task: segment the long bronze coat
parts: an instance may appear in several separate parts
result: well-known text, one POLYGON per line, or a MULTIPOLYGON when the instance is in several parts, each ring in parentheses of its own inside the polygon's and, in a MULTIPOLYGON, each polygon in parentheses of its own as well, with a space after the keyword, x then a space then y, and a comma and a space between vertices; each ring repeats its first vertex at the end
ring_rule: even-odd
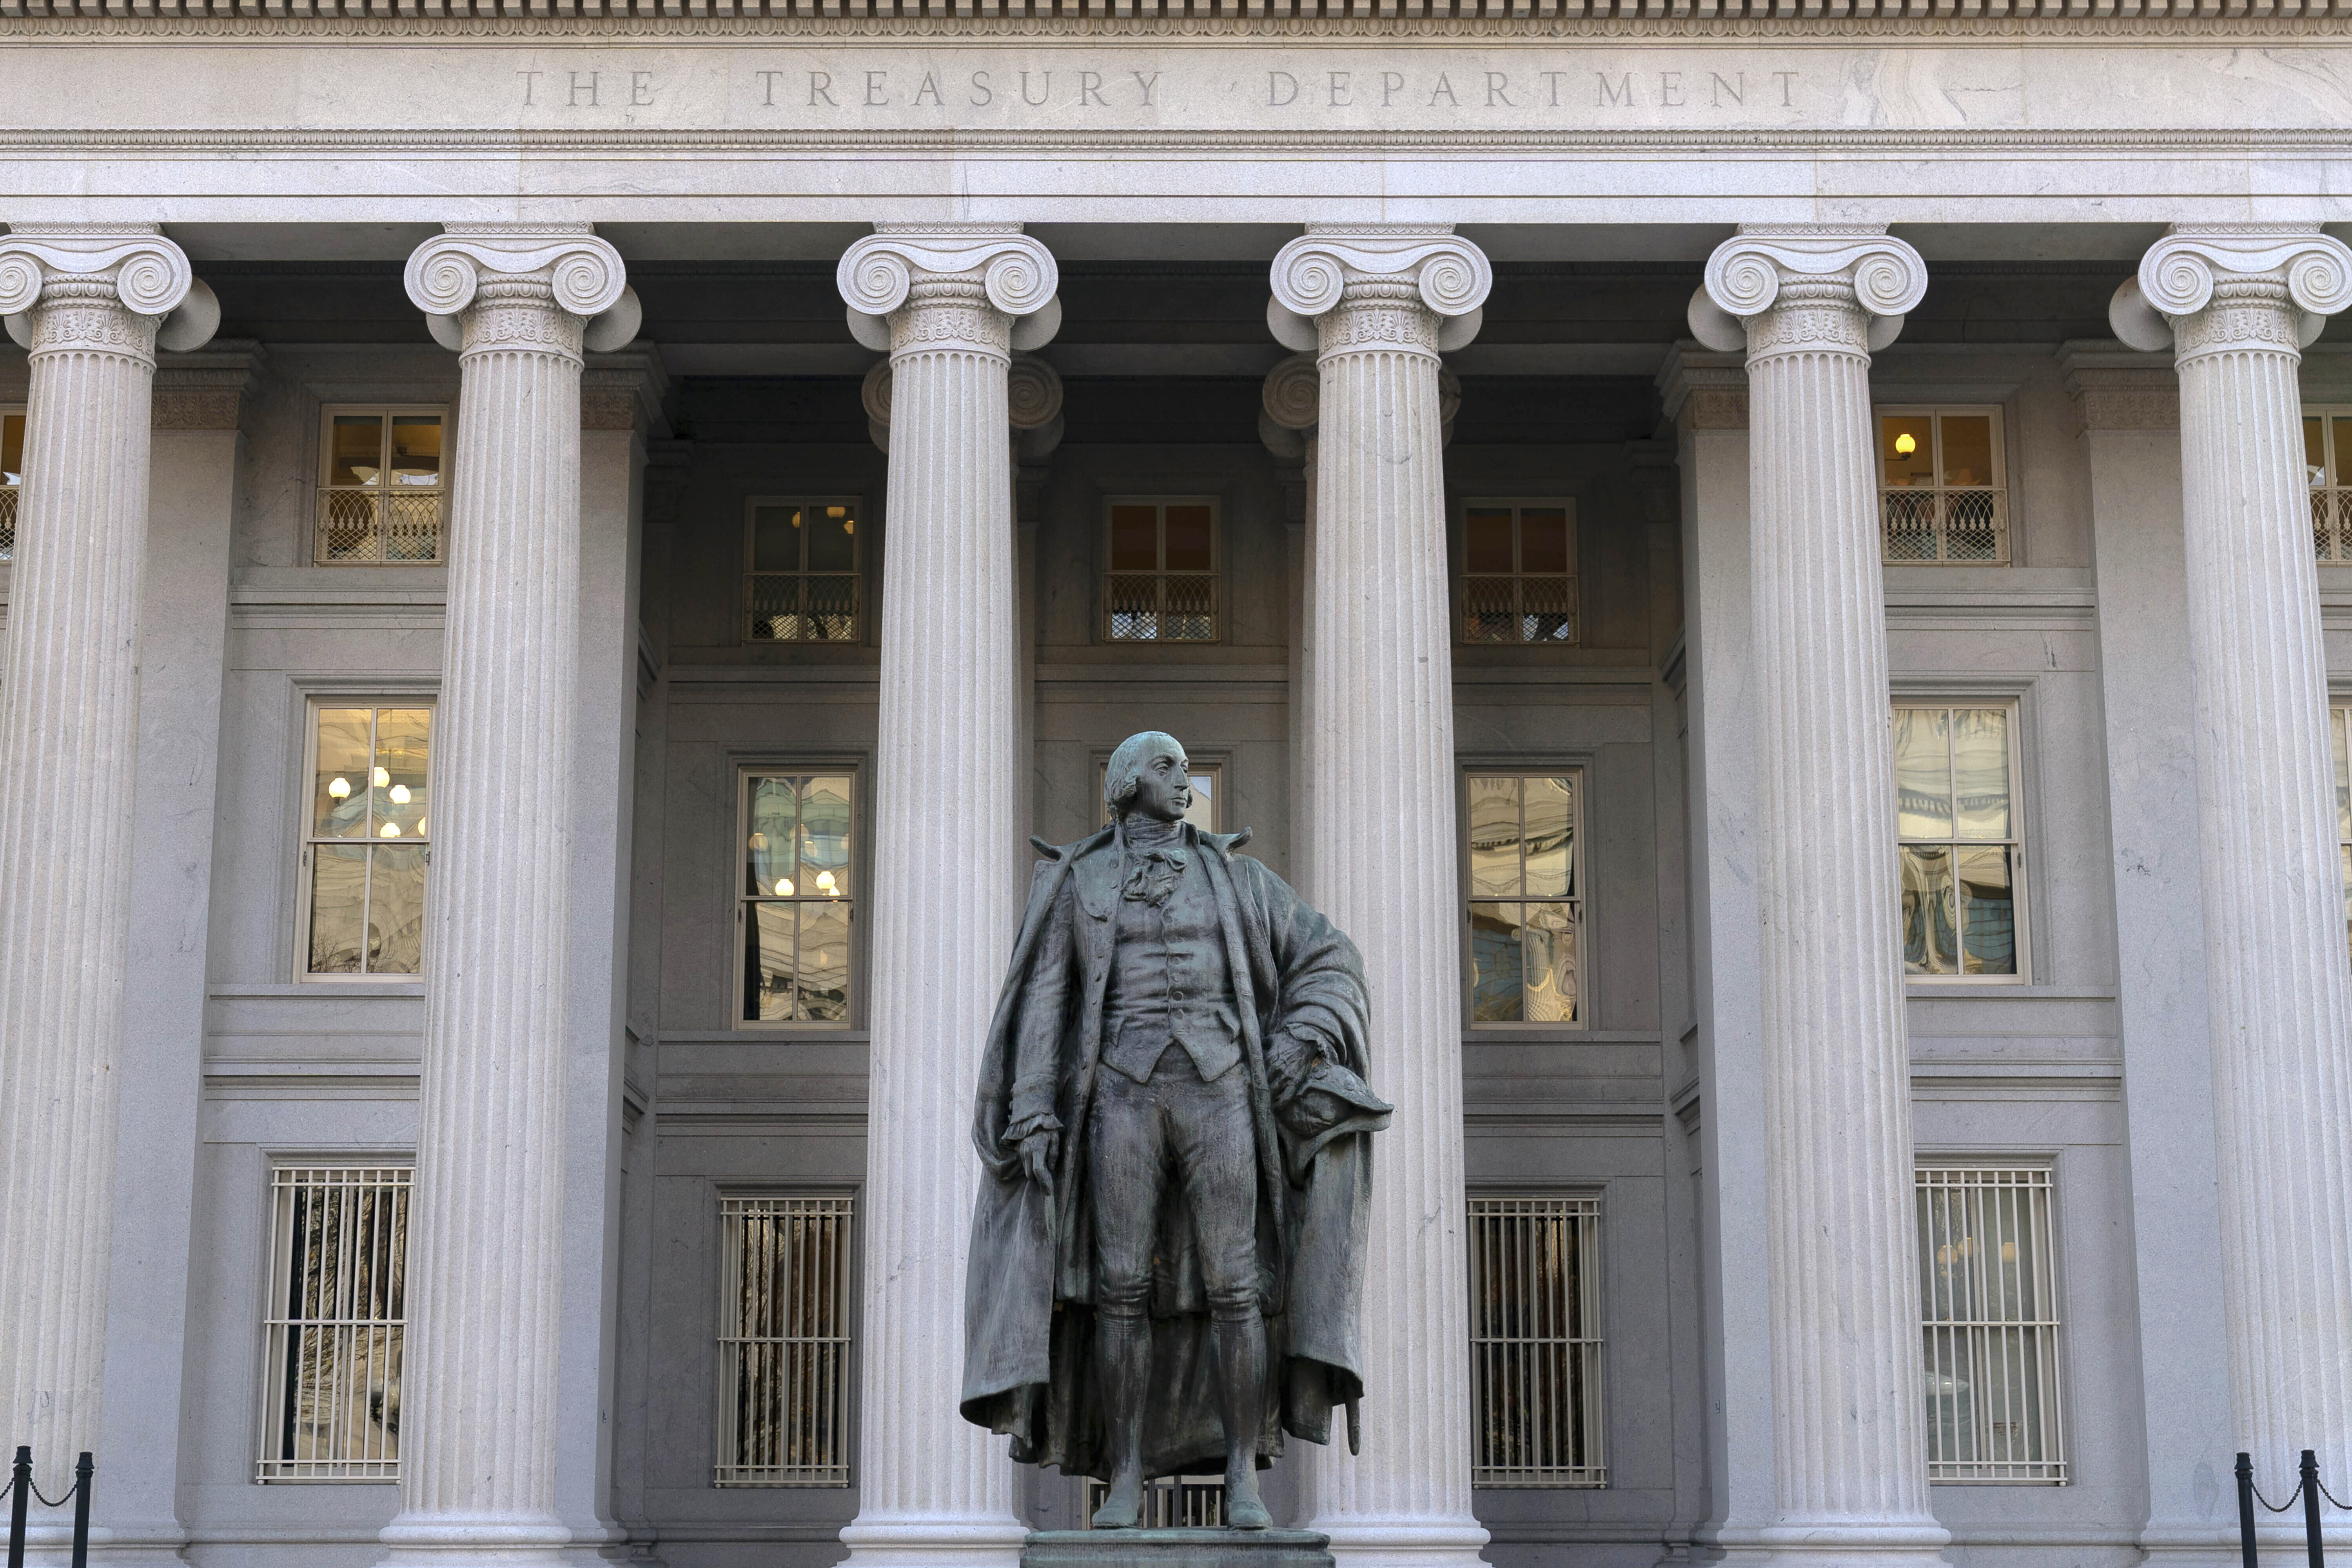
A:
MULTIPOLYGON (((1098 1066, 1121 855, 1111 829, 1043 853, 982 1061, 973 1132, 985 1170, 973 1223, 966 1286, 966 1361, 960 1411, 971 1422, 1012 1436, 1014 1459, 1107 1478, 1104 1420, 1095 1394, 1094 1299, 1097 1272, 1087 1188, 1089 1110, 1098 1066), (1053 1194, 1026 1178, 1007 1130, 1049 1104, 1063 1131, 1053 1194)), ((1243 1058, 1258 1152, 1258 1250, 1270 1373, 1257 1446, 1263 1464, 1281 1451, 1284 1433, 1327 1443, 1332 1409, 1360 1395, 1360 1273, 1371 1178, 1370 1133, 1387 1124, 1389 1110, 1365 1088, 1367 996, 1355 944, 1258 861, 1232 852, 1245 837, 1187 830, 1217 900, 1243 1031, 1243 1058)), ((1160 1220, 1152 1287, 1153 1352, 1144 1440, 1147 1474, 1223 1468, 1224 1448, 1206 1304, 1183 1195, 1171 1182, 1160 1220)))

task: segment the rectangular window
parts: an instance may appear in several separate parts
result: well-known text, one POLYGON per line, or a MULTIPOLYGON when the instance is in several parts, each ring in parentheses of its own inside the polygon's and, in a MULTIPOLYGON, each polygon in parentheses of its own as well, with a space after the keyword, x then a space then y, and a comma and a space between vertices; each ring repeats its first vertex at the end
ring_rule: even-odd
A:
POLYGON ((1475 1442, 1473 1484, 1482 1487, 1602 1487, 1608 1483, 1603 1447, 1599 1274, 1600 1201, 1594 1196, 1473 1197, 1469 1203, 1472 1371, 1475 1442))
POLYGON ((1877 409, 1882 474, 1883 560, 1885 564, 2004 564, 2011 557, 2002 460, 2000 412, 1998 407, 1877 409))
POLYGON ((1107 641, 1212 642, 1219 637, 1217 578, 1217 503, 1213 498, 1116 498, 1108 506, 1102 630, 1107 641))
POLYGON ((414 975, 420 973, 429 847, 429 737, 432 710, 421 702, 394 706, 316 705, 312 710, 310 787, 304 848, 303 966, 309 975, 414 975))
POLYGON ((720 1389, 715 1486, 846 1487, 850 1482, 852 1224, 854 1200, 845 1194, 721 1198, 723 1310, 719 1341, 720 1389))
POLYGON ((859 502, 853 498, 803 500, 768 498, 751 501, 747 542, 746 641, 849 643, 859 640, 860 565, 859 502))
MULTIPOLYGON (((1192 797, 1184 819, 1203 832, 1220 832, 1222 817, 1218 808, 1221 787, 1222 763, 1194 763, 1188 768, 1192 797)), ((1111 818, 1108 801, 1103 798, 1108 774, 1108 760, 1097 763, 1096 794, 1100 826, 1108 826, 1111 818)))
POLYGON ((2013 707, 1943 705, 1895 707, 1893 718, 1898 818, 1902 933, 1906 973, 1914 977, 2021 979, 2021 861, 2013 707))
POLYGON ((741 814, 743 844, 736 908, 741 955, 740 1024, 846 1024, 849 1018, 855 776, 845 771, 824 773, 761 772, 743 774, 741 814))
POLYGON ((1534 774, 1471 773, 1467 779, 1468 917, 1472 981, 1471 1020, 1475 1026, 1520 1023, 1582 1026, 1585 1021, 1581 984, 1582 897, 1577 851, 1581 770, 1534 774))
POLYGON ((314 544, 314 563, 323 565, 414 565, 439 563, 445 558, 443 448, 446 408, 331 408, 325 409, 314 544))
POLYGON ((2337 706, 2330 709, 2329 720, 2334 755, 2334 785, 2341 878, 2347 906, 2347 952, 2352 952, 2352 747, 2347 747, 2347 739, 2352 739, 2352 707, 2337 706))
POLYGON ((22 475, 26 416, 22 409, 0 410, 0 562, 13 561, 22 475))
POLYGON ((1931 1482, 2066 1482, 2062 1436, 2057 1300, 2051 1226, 2051 1177, 2048 1169, 1921 1168, 1916 1175, 1931 1482))
POLYGON ((1473 500, 1465 506, 1459 639, 1465 644, 1534 644, 1574 647, 1580 639, 1575 518, 1572 500, 1473 500))
MULTIPOLYGON (((1138 1529, 1217 1529, 1223 1527, 1223 1478, 1221 1474, 1198 1474, 1153 1478, 1145 1483, 1138 1529)), ((1088 1478, 1081 1520, 1082 1528, 1091 1529, 1093 1513, 1104 1504, 1109 1489, 1108 1483, 1088 1478)))
POLYGON ((255 1478, 261 1482, 394 1480, 398 1479, 405 1256, 412 1172, 404 1165, 329 1166, 281 1166, 272 1172, 270 1272, 266 1310, 262 1437, 255 1478))
POLYGON ((2316 558, 2323 564, 2352 564, 2352 407, 2305 407, 2304 418, 2305 449, 2316 558))

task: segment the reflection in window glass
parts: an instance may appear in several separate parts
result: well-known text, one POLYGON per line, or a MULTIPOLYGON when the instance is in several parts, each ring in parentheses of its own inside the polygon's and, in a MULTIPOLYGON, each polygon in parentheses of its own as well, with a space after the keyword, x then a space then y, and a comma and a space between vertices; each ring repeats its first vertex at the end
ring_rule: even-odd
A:
POLYGON ((851 962, 854 777, 846 774, 758 773, 744 777, 743 853, 738 894, 738 913, 743 944, 742 989, 737 1019, 747 1024, 847 1023, 851 962))
POLYGON ((754 501, 749 522, 745 637, 747 641, 854 642, 859 639, 859 507, 853 500, 754 501))
POLYGON ((323 447, 314 542, 314 563, 337 565, 429 564, 443 560, 442 464, 445 416, 440 410, 337 410, 329 415, 323 447))
POLYGON ((2347 483, 2347 470, 2352 470, 2352 408, 2307 408, 2303 422, 2305 468, 2316 556, 2321 564, 2352 564, 2352 483, 2347 483))
POLYGON ((1916 976, 2019 974, 2018 880, 2020 842, 2015 829, 2012 709, 1898 706, 1892 714, 1906 972, 1916 976))
POLYGON ((1471 774, 1466 782, 1472 1023, 1537 1023, 1559 1026, 1582 1026, 1581 888, 1577 855, 1579 772, 1547 774, 1471 774))
POLYGON ((308 870, 304 972, 313 975, 413 974, 420 973, 430 826, 429 742, 431 710, 425 707, 321 706, 313 710, 312 773, 304 855, 308 870))
POLYGON ((1574 647, 1580 638, 1576 544, 1572 509, 1567 501, 1473 501, 1465 508, 1463 575, 1460 595, 1459 641, 1469 644, 1539 644, 1574 647))

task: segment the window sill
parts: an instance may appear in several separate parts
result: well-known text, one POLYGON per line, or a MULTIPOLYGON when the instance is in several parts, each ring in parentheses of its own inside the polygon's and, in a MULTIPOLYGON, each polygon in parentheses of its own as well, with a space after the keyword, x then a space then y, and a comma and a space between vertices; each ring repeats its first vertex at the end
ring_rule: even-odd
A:
POLYGON ((335 996, 340 997, 423 997, 426 992, 423 977, 394 981, 366 976, 351 977, 316 976, 283 984, 247 984, 214 986, 208 993, 211 999, 219 1000, 335 996))

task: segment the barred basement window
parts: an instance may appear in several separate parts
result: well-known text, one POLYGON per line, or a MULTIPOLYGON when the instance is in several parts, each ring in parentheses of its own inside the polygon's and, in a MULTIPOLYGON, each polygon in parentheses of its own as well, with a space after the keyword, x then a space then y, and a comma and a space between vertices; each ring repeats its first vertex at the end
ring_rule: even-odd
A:
POLYGON ((317 706, 312 712, 310 795, 303 850, 302 966, 307 975, 413 975, 420 973, 429 851, 429 706, 414 702, 399 706, 317 706))
POLYGON ((1599 1270, 1600 1200, 1596 1197, 1476 1197, 1469 1201, 1472 1374, 1475 1438, 1473 1485, 1494 1488, 1603 1487, 1608 1479, 1604 1451, 1599 1270))
POLYGON ((1103 602, 1103 636, 1109 641, 1213 642, 1219 637, 1216 544, 1217 504, 1212 498, 1118 498, 1108 507, 1103 602))
POLYGON ((2010 561, 2010 542, 2001 454, 2000 410, 1996 407, 1882 409, 1877 411, 1882 469, 1883 562, 1886 564, 2003 564, 2010 561))
POLYGON ((359 409, 330 407, 325 412, 314 542, 314 563, 324 565, 412 565, 437 563, 443 560, 444 489, 442 465, 445 408, 359 409))
POLYGON ((21 483, 26 416, 22 409, 0 411, 0 562, 13 561, 21 483))
POLYGON ((1471 1021, 1475 1026, 1520 1023, 1579 1026, 1584 1023, 1580 959, 1583 903, 1578 848, 1581 770, 1530 775, 1473 773, 1466 779, 1471 984, 1471 1021))
POLYGON ((722 1321, 719 1341, 720 1382, 716 1487, 845 1487, 850 1483, 850 1351, 851 1230, 854 1199, 845 1194, 722 1198, 722 1321))
POLYGON ((260 1482, 396 1480, 398 1477, 406 1240, 412 1172, 402 1165, 323 1166, 280 1166, 272 1173, 269 1299, 266 1308, 262 1439, 255 1478, 260 1482))
POLYGON ((2305 408, 2304 422, 2305 460, 2316 555, 2322 564, 2352 564, 2352 407, 2305 408))
POLYGON ((2016 804, 2019 796, 2011 707, 1938 705, 1894 708, 1894 747, 1898 814, 1902 936, 1906 973, 1918 978, 2021 980, 2022 849, 2016 804))
POLYGON ((1580 640, 1576 539, 1572 500, 1473 500, 1465 506, 1459 640, 1466 644, 1540 644, 1574 647, 1580 640))
POLYGON ((756 499, 751 502, 746 550, 746 641, 856 642, 859 639, 860 568, 859 503, 852 497, 813 500, 756 499))
POLYGON ((2059 1329, 2051 1220, 2051 1173, 2046 1169, 1921 1168, 1916 1174, 1927 1380, 1929 1478, 1933 1482, 2065 1482, 2068 1478, 2063 1443, 2059 1329))
MULTIPOLYGON (((1222 1528, 1224 1478, 1220 1473, 1156 1478, 1145 1484, 1138 1523, 1140 1529, 1222 1528)), ((1109 1490, 1108 1483, 1089 1478, 1086 1489, 1082 1517, 1085 1528, 1091 1529, 1093 1513, 1102 1506, 1109 1490)))
POLYGON ((853 902, 851 896, 855 776, 845 772, 810 773, 760 771, 743 774, 740 816, 743 846, 736 913, 740 957, 739 1023, 751 1024, 848 1023, 853 902))

